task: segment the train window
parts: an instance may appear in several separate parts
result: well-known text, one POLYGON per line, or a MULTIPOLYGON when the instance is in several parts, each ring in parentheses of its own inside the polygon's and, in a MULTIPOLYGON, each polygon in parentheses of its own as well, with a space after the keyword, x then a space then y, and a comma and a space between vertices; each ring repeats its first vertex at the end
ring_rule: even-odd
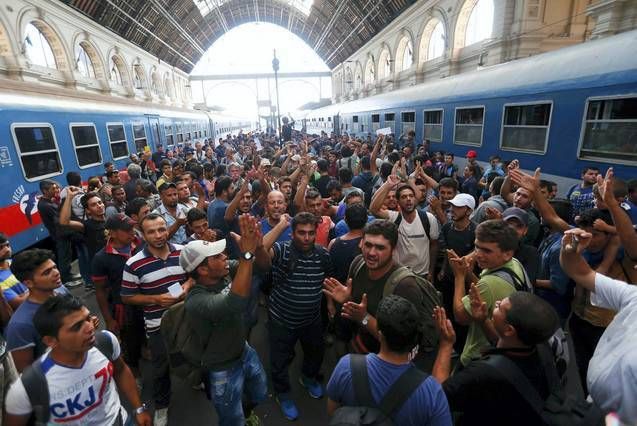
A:
POLYGON ((50 124, 32 124, 13 124, 11 127, 13 133, 15 146, 19 156, 25 178, 29 181, 38 180, 61 174, 63 170, 59 152, 53 129, 50 124))
POLYGON ((168 149, 172 149, 174 147, 173 126, 169 124, 165 126, 166 144, 168 149))
POLYGON ((444 111, 441 109, 434 110, 424 110, 424 138, 432 142, 442 142, 443 125, 443 121, 444 111))
POLYGON ((100 150, 98 138, 95 126, 93 123, 71 123, 70 125, 71 135, 79 167, 84 168, 102 163, 101 151, 100 150))
POLYGON ((380 121, 380 114, 373 114, 371 115, 372 119, 372 123, 379 123, 380 121))
POLYGON ((124 125, 121 123, 107 123, 107 128, 112 156, 114 160, 121 159, 127 157, 129 153, 126 139, 125 134, 124 125))
POLYGON ((483 125, 484 113, 484 106, 479 107, 457 108, 456 112, 454 134, 454 144, 471 145, 481 146, 482 142, 483 125))
POLYGON ((353 115, 353 123, 358 123, 359 119, 359 117, 355 115, 354 117, 353 115))
POLYGON ((502 131, 500 147, 504 150, 526 151, 540 153, 545 153, 547 145, 552 105, 549 101, 545 103, 541 103, 521 105, 505 105, 504 110, 502 131))
POLYGON ((393 113, 386 113, 385 116, 385 121, 395 121, 395 114, 393 113))
POLYGON ((592 158, 612 162, 616 161, 633 163, 637 161, 637 97, 628 97, 605 99, 596 99, 588 101, 582 134, 580 142, 579 158, 592 158))
POLYGON ((144 151, 146 146, 148 145, 145 128, 142 123, 133 123, 132 126, 133 132, 133 136, 135 144, 136 151, 139 153, 144 151))
POLYGON ((328 122, 331 122, 332 121, 332 117, 328 117, 328 122))
POLYGON ((415 112, 402 112, 401 115, 402 129, 402 133, 405 134, 409 131, 411 130, 415 130, 415 112))

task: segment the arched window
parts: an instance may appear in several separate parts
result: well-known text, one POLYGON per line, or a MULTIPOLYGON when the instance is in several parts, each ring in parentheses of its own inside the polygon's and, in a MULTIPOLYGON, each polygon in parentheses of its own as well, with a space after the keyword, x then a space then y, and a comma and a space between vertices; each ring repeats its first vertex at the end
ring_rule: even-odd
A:
POLYGON ((494 7, 493 0, 478 0, 471 12, 467 25, 465 36, 465 46, 473 44, 489 38, 491 37, 493 28, 494 12, 494 7))
POLYGON ((445 48, 445 31, 444 24, 440 21, 438 21, 431 33, 430 39, 428 44, 427 55, 427 60, 435 59, 443 55, 445 48))
POLYGON ((380 79, 385 79, 390 77, 392 72, 391 62, 392 62, 391 56, 389 51, 386 47, 381 53, 379 58, 378 71, 378 75, 380 79))
POLYGON ((77 69, 84 77, 94 79, 96 78, 95 70, 92 62, 88 53, 83 45, 83 43, 79 43, 75 49, 75 60, 77 69))
POLYGON ((110 81, 118 85, 123 85, 122 76, 119 67, 119 63, 118 65, 117 60, 114 56, 109 59, 109 77, 110 81))
POLYGON ((50 43, 45 36, 36 26, 31 23, 28 23, 25 30, 24 47, 24 52, 28 59, 34 64, 44 67, 57 69, 57 65, 55 59, 50 43))
POLYGON ((413 48, 411 40, 407 38, 403 38, 399 46, 398 53, 398 57, 400 61, 400 71, 408 70, 412 66, 413 62, 413 48))
POLYGON ((375 69, 374 65, 373 58, 370 58, 367 62, 366 67, 364 73, 364 79, 365 85, 370 85, 375 83, 375 69))

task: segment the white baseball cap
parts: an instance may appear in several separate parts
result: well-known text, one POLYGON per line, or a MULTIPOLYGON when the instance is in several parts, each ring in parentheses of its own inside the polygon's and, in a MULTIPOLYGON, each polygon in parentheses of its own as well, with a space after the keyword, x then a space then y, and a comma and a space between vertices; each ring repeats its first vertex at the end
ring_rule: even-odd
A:
POLYGON ((449 203, 457 207, 469 207, 472 211, 475 207, 475 201, 474 197, 468 194, 462 193, 458 193, 454 198, 449 201, 449 203))
POLYGON ((183 247, 180 254, 179 261, 180 266, 187 272, 189 273, 195 270, 206 258, 220 254, 225 250, 226 244, 226 239, 222 239, 214 242, 210 242, 202 240, 198 240, 192 241, 183 247))
POLYGON ((262 158, 260 162, 260 166, 264 167, 266 166, 270 166, 272 165, 269 159, 265 158, 262 158))

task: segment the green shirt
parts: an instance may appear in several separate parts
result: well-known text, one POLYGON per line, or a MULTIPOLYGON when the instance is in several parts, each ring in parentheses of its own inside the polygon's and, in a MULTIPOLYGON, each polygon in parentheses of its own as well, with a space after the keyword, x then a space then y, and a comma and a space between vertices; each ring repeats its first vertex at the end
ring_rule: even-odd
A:
MULTIPOLYGON (((193 327, 195 333, 202 342, 206 342, 206 348, 202 357, 202 363, 208 369, 217 371, 227 369, 241 357, 245 346, 247 331, 244 318, 244 313, 249 301, 249 297, 241 297, 230 291, 231 285, 231 280, 228 276, 215 286, 207 286, 196 284, 189 292, 185 301, 185 313, 193 327)), ((229 261, 231 271, 230 276, 234 276, 237 268, 238 261, 229 261)))
MULTIPOLYGON (((487 309, 490 318, 495 305, 496 301, 500 301, 516 291, 513 285, 501 278, 490 273, 493 270, 485 269, 480 273, 480 280, 476 283, 482 299, 487 305, 487 309)), ((463 365, 467 365, 473 358, 480 357, 480 350, 490 344, 479 323, 472 322, 469 326, 466 342, 460 359, 463 365)), ((514 271, 519 278, 524 282, 524 272, 520 263, 511 260, 498 268, 505 267, 514 271)), ((469 295, 464 295, 462 302, 467 313, 471 314, 471 309, 469 295)))

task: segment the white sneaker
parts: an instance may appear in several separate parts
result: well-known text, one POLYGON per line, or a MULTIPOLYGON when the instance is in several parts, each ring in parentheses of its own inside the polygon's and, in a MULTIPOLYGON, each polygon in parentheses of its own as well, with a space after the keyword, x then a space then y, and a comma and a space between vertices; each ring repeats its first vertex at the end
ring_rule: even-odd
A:
POLYGON ((161 409, 156 409, 154 415, 153 426, 167 426, 168 422, 168 408, 163 408, 161 409))
POLYGON ((71 281, 64 283, 64 286, 68 288, 74 288, 79 286, 83 284, 83 281, 81 280, 77 281, 71 281))

